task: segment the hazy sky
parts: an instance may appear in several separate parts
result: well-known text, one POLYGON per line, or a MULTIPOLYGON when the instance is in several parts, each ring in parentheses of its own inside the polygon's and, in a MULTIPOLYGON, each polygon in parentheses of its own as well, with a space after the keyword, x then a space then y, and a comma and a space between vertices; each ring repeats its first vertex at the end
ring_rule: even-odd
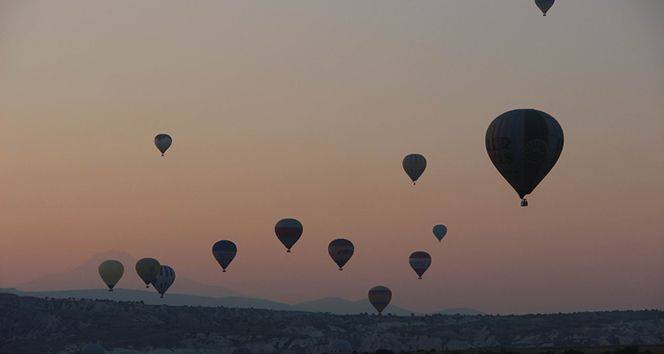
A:
POLYGON ((48 273, 66 271, 99 252, 121 249, 137 257, 155 256, 184 276, 262 297, 291 302, 329 296, 361 299, 374 284, 392 287, 395 303, 421 311, 463 306, 498 313, 664 307, 664 0, 560 0, 544 18, 530 0, 392 1, 388 0, 182 1, 0 1, 0 286, 14 286, 48 273), (516 194, 492 166, 484 148, 484 133, 492 118, 514 108, 538 108, 556 117, 565 131, 565 147, 558 164, 530 198, 530 207, 520 209, 516 194), (275 221, 294 216, 303 222, 305 233, 289 255, 272 232, 275 221), (340 235, 354 241, 357 253, 341 273, 327 256, 327 243, 340 235), (240 250, 228 273, 223 274, 211 255, 211 244, 220 239, 234 240, 240 250), (430 165, 415 188, 401 169, 402 156, 411 152, 423 153, 430 165), (421 281, 408 266, 407 257, 415 249, 431 252, 434 263, 421 281), (175 143, 163 160, 153 145, 154 134, 171 132, 175 143), (450 227, 443 244, 438 244, 430 232, 436 222, 450 227))

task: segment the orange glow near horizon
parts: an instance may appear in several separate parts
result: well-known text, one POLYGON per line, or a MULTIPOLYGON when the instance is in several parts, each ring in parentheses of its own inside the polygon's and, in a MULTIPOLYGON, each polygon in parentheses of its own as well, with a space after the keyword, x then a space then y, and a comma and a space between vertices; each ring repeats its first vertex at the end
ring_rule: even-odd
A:
POLYGON ((469 306, 487 312, 510 313, 664 307, 664 105, 664 51, 661 1, 583 2, 556 7, 544 20, 526 1, 443 2, 439 1, 321 2, 298 0, 280 4, 258 1, 217 2, 131 1, 97 2, 70 0, 62 2, 0 1, 0 287, 15 286, 50 273, 67 271, 99 252, 114 250, 158 258, 186 277, 273 300, 293 302, 331 296, 362 299, 370 287, 381 284, 393 289, 394 303, 420 311, 469 306), (493 167, 484 150, 484 132, 493 118, 509 109, 533 107, 547 112, 557 118, 565 132, 565 147, 557 165, 529 199, 529 208, 520 208, 517 196, 493 167), (305 226, 302 238, 288 255, 274 234, 274 224, 283 217, 297 217, 305 226), (355 243, 355 254, 341 273, 327 255, 327 243, 340 236, 355 243), (223 238, 238 244, 238 255, 224 275, 210 253, 212 244, 223 238), (401 158, 412 151, 426 155, 429 165, 415 187, 401 169, 401 158), (415 250, 429 251, 434 262, 421 281, 408 266, 408 255, 415 250), (171 133, 175 143, 162 159, 152 143, 155 133, 171 133), (430 232, 436 223, 445 223, 450 230, 440 245, 430 232))

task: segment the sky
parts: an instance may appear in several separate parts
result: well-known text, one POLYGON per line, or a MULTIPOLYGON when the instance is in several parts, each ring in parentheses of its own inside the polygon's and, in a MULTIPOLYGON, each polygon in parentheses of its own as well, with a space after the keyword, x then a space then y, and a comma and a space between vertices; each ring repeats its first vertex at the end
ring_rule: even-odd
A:
POLYGON ((531 0, 415 1, 372 0, 200 1, 34 1, 0 0, 0 287, 15 286, 50 273, 67 271, 98 253, 116 249, 138 257, 154 256, 186 277, 261 297, 290 303, 332 296, 359 300, 376 284, 391 287, 395 303, 421 312, 462 306, 492 313, 516 313, 622 309, 664 308, 664 2, 657 0, 559 0, 544 18, 531 0), (497 115, 516 108, 537 108, 557 118, 565 133, 565 147, 557 165, 529 198, 530 206, 522 209, 515 193, 492 166, 484 147, 484 131, 497 115), (288 255, 274 234, 274 223, 285 217, 297 217, 304 225, 304 235, 288 255), (327 256, 327 244, 337 236, 351 239, 357 251, 342 273, 327 256), (240 249, 228 272, 222 274, 211 254, 211 244, 220 239, 233 240, 240 249), (428 168, 415 187, 400 167, 404 155, 414 152, 427 156, 428 168), (415 250, 429 251, 434 262, 421 281, 408 265, 408 255, 415 250), (155 134, 170 133, 175 142, 163 159, 152 144, 155 134), (430 232, 436 223, 445 223, 450 231, 440 245, 430 232))

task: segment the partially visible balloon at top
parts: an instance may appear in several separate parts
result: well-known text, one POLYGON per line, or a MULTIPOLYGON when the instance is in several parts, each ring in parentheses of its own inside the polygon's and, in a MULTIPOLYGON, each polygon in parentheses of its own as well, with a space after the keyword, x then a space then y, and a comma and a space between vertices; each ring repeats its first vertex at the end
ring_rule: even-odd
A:
POLYGON ((165 152, 169 149, 172 143, 172 139, 170 135, 166 134, 159 134, 155 136, 154 141, 155 145, 159 151, 160 151, 162 156, 164 156, 165 152))
POLYGON ((535 3, 540 10, 542 11, 544 17, 546 15, 548 11, 553 5, 555 1, 556 0, 535 0, 535 3))
POLYGON ((420 154, 410 154, 405 156, 402 162, 402 166, 404 170, 409 177, 413 182, 414 185, 426 168, 427 164, 426 158, 420 154))

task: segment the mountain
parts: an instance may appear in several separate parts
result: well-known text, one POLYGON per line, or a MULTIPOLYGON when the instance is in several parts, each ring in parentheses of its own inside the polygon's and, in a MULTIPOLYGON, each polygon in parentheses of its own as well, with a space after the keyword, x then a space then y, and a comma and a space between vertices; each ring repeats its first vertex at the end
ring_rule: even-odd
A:
POLYGON ((445 309, 437 312, 437 314, 448 315, 464 315, 469 316, 484 315, 486 314, 482 312, 471 308, 448 308, 450 309, 445 309))
POLYGON ((154 305, 189 306, 218 307, 218 306, 242 308, 268 309, 275 310, 289 310, 294 311, 298 309, 288 304, 267 300, 255 298, 235 297, 211 297, 167 292, 163 299, 154 291, 127 289, 118 288, 111 292, 104 289, 91 289, 48 291, 28 292, 15 289, 0 289, 0 293, 4 293, 41 298, 70 299, 84 299, 107 300, 124 302, 131 301, 140 301, 145 304, 154 305))
MULTIPOLYGON (((376 311, 367 299, 352 301, 344 299, 331 297, 303 302, 293 305, 296 307, 305 311, 314 312, 323 312, 342 315, 347 314, 374 313, 376 311)), ((391 314, 403 316, 410 315, 413 311, 399 307, 391 303, 384 311, 385 314, 391 314)))
MULTIPOLYGON (((50 291, 76 289, 93 289, 104 287, 98 273, 98 265, 107 259, 114 259, 119 261, 125 266, 125 273, 117 286, 126 289, 145 289, 145 285, 136 274, 134 269, 137 259, 128 253, 119 251, 110 251, 96 254, 82 264, 67 272, 49 274, 29 282, 17 285, 16 288, 25 291, 50 291)), ((174 292, 205 296, 219 297, 242 296, 240 293, 222 286, 210 285, 198 282, 185 277, 178 276, 170 291, 174 292)))
MULTIPOLYGON (((123 302, 138 301, 151 305, 190 306, 217 307, 221 306, 231 308, 249 308, 288 311, 321 312, 341 315, 367 313, 372 314, 376 312, 367 300, 350 301, 338 298, 327 298, 299 303, 294 305, 258 298, 234 296, 222 297, 212 297, 179 293, 169 291, 164 298, 160 298, 156 291, 143 289, 139 290, 118 288, 111 292, 105 289, 89 289, 46 291, 24 291, 13 288, 4 289, 0 288, 0 293, 6 293, 21 296, 29 296, 39 298, 109 300, 123 302)), ((394 305, 390 305, 383 313, 404 316, 410 315, 412 311, 394 305)))

